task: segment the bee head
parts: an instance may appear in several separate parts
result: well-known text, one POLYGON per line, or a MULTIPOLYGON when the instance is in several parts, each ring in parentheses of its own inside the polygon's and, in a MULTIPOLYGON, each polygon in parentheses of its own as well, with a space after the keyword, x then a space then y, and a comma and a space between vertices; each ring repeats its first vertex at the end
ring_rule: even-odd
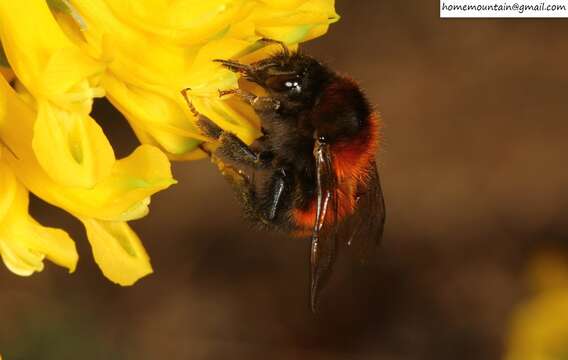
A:
POLYGON ((323 87, 332 80, 335 75, 323 65, 316 60, 310 57, 297 52, 291 53, 284 51, 250 65, 245 65, 237 62, 226 60, 215 60, 230 70, 242 74, 246 79, 259 85, 265 89, 271 97, 275 98, 283 104, 282 109, 297 110, 313 106, 323 87))
POLYGON ((308 105, 313 105, 321 88, 328 82, 331 75, 327 69, 315 59, 299 53, 294 53, 288 54, 284 52, 279 53, 252 65, 253 70, 248 79, 260 85, 272 96, 284 102, 288 101, 294 103, 308 105))

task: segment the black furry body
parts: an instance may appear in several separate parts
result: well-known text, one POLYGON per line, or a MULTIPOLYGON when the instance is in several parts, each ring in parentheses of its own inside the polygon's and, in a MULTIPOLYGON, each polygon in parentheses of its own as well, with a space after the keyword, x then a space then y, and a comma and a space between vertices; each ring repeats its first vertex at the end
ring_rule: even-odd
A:
POLYGON ((258 84, 267 91, 268 96, 257 96, 239 89, 222 91, 220 95, 235 94, 251 105, 261 119, 262 136, 249 147, 233 134, 224 131, 201 114, 199 121, 200 128, 218 144, 213 156, 223 164, 222 170, 236 190, 244 206, 245 213, 254 222, 266 228, 285 231, 300 236, 312 236, 311 257, 312 298, 311 305, 315 312, 317 289, 327 276, 333 262, 336 238, 341 226, 349 220, 356 228, 347 233, 348 241, 362 229, 365 236, 379 239, 384 221, 384 206, 373 155, 377 147, 378 119, 358 86, 350 79, 340 76, 313 58, 299 53, 290 53, 284 45, 283 52, 251 65, 225 60, 218 61, 230 70, 240 73, 248 80, 258 84), (358 214, 366 223, 357 219, 353 214, 358 214), (364 218, 376 216, 376 221, 364 218), (252 169, 253 175, 249 175, 247 169, 252 169))
POLYGON ((270 94, 269 98, 256 98, 250 101, 261 119, 263 136, 250 146, 250 150, 256 154, 256 164, 243 164, 241 145, 233 143, 234 139, 222 142, 218 152, 222 160, 239 165, 254 165, 255 169, 273 171, 264 184, 256 184, 258 188, 251 195, 255 198, 247 206, 246 211, 250 218, 263 226, 286 231, 296 231, 300 229, 291 212, 294 209, 306 209, 315 201, 316 181, 316 165, 313 153, 316 134, 332 146, 337 143, 347 143, 358 140, 362 133, 368 132, 371 126, 371 107, 360 90, 351 80, 341 77, 311 57, 297 53, 289 55, 281 53, 252 66, 261 70, 245 74, 248 79, 265 86, 270 94), (298 80, 302 91, 295 93, 278 91, 282 81, 293 81, 298 80), (265 84, 270 77, 273 80, 268 82, 276 88, 272 89, 265 84), (268 67, 269 64, 277 64, 277 72, 271 72, 276 67, 268 67), (274 194, 281 190, 281 194, 276 201, 274 194))

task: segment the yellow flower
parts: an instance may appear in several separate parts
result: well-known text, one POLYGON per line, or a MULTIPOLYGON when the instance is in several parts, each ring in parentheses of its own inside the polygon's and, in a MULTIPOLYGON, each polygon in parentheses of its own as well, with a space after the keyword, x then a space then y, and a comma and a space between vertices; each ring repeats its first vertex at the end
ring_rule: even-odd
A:
POLYGON ((0 36, 7 61, 17 79, 19 94, 9 85, 4 77, 0 78, 0 136, 3 145, 0 171, 2 178, 2 228, 0 232, 0 253, 6 266, 15 273, 25 275, 42 270, 44 257, 73 271, 78 260, 74 244, 64 231, 42 227, 27 215, 28 189, 44 200, 64 209, 81 220, 85 225, 95 258, 105 275, 111 280, 124 285, 130 284, 152 271, 148 257, 135 234, 129 229, 125 222, 146 215, 150 195, 173 184, 168 159, 157 149, 144 144, 126 159, 116 160, 111 146, 101 129, 89 115, 94 97, 104 92, 97 84, 106 66, 88 55, 78 46, 69 40, 56 21, 45 1, 0 2, 0 36))
POLYGON ((275 50, 275 46, 263 46, 259 40, 263 37, 283 41, 293 48, 299 43, 324 34, 330 24, 338 19, 333 0, 156 0, 141 1, 121 0, 20 0, 0 2, 0 125, 0 186, 4 186, 0 199, 0 254, 8 268, 17 274, 28 275, 43 268, 44 257, 73 271, 77 260, 74 244, 65 231, 41 227, 27 213, 28 191, 77 217, 84 225, 96 261, 109 279, 126 286, 152 271, 148 257, 139 239, 126 222, 147 215, 151 195, 173 184, 168 157, 177 160, 195 159, 205 155, 197 148, 204 139, 196 127, 194 118, 179 91, 189 87, 194 105, 221 126, 238 134, 244 141, 251 142, 259 135, 259 121, 251 108, 234 98, 219 99, 218 90, 239 87, 239 77, 211 60, 219 58, 230 58, 248 62, 263 58, 275 50), (94 98, 105 96, 126 118, 143 144, 125 159, 116 159, 111 145, 100 127, 90 115, 94 98))
POLYGON ((114 158, 112 147, 95 121, 88 116, 93 102, 93 97, 102 95, 102 89, 96 87, 96 80, 104 70, 104 65, 86 55, 66 37, 53 17, 46 3, 41 1, 1 1, 0 6, 0 39, 11 67, 20 82, 36 101, 37 117, 32 145, 37 158, 45 171, 56 181, 69 186, 91 187, 109 174, 114 158), (98 156, 93 156, 95 148, 98 156))
POLYGON ((524 303, 518 306, 514 311, 508 343, 508 353, 505 360, 560 360, 568 358, 568 262, 556 253, 548 252, 536 257, 529 268, 529 280, 535 292, 534 296, 524 303))
MULTIPOLYGON (((109 175, 90 188, 72 187, 57 182, 44 171, 35 155, 32 142, 37 114, 32 107, 19 97, 3 78, 0 81, 0 97, 3 101, 3 120, 0 127, 0 136, 9 149, 2 152, 2 159, 7 165, 2 168, 3 173, 13 172, 20 182, 42 199, 66 210, 78 218, 85 224, 95 257, 107 277, 116 282, 123 284, 130 284, 152 271, 147 256, 134 233, 128 230, 123 222, 146 215, 150 195, 172 184, 169 162, 159 150, 147 145, 142 145, 129 157, 114 162, 109 175), (111 253, 107 250, 114 247, 115 251, 111 253)), ((6 247, 1 247, 2 255, 9 268, 14 269, 6 261, 6 247)), ((27 196, 20 202, 26 204, 27 196)), ((10 211, 17 211, 15 207, 11 206, 10 211)), ((24 218, 20 210, 19 217, 24 218)))
POLYGON ((192 0, 176 1, 158 0, 146 1, 108 0, 104 1, 70 0, 73 6, 84 22, 83 28, 75 27, 74 38, 83 38, 82 46, 107 64, 108 68, 100 82, 109 99, 126 117, 142 142, 157 145, 175 159, 188 159, 203 156, 197 147, 203 139, 194 124, 193 117, 180 94, 180 89, 191 88, 196 107, 222 126, 235 132, 248 143, 258 136, 258 121, 253 112, 234 101, 218 99, 217 89, 238 88, 238 77, 211 60, 219 58, 239 58, 244 61, 258 59, 274 51, 274 47, 261 47, 257 41, 263 37, 284 41, 292 46, 322 34, 327 30, 329 23, 337 20, 333 0, 273 1, 231 0, 192 0))
POLYGON ((0 159, 0 254, 5 264, 14 273, 26 276, 43 269, 43 261, 45 257, 58 264, 66 267, 72 272, 76 268, 77 256, 74 243, 64 231, 56 229, 47 228, 40 225, 27 214, 28 202, 28 191, 16 178, 13 172, 5 162, 0 159))

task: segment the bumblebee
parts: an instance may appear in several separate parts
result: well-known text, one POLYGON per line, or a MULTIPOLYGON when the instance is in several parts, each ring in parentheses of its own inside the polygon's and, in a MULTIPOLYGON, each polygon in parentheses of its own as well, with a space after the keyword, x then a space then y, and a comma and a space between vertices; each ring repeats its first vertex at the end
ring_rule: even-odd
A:
POLYGON ((339 75, 317 60, 300 52, 291 52, 284 43, 264 39, 268 43, 278 43, 283 50, 258 62, 246 64, 231 60, 213 60, 264 89, 267 94, 262 96, 240 89, 218 91, 220 96, 235 95, 251 105, 261 120, 261 135, 250 147, 232 133, 225 131, 195 109, 188 97, 188 89, 181 91, 190 108, 198 118, 198 126, 215 146, 215 150, 209 153, 237 192, 247 218, 266 229, 284 231, 294 236, 310 238, 310 308, 316 312, 319 291, 330 275, 339 242, 356 245, 366 254, 381 239, 385 220, 385 206, 375 159, 379 143, 380 119, 356 82, 347 77, 339 75))

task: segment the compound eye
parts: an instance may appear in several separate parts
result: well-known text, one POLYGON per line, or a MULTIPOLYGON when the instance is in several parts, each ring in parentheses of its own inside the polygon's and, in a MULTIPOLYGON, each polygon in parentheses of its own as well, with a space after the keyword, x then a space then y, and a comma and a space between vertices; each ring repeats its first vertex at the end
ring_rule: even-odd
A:
POLYGON ((270 89, 277 92, 281 92, 300 93, 302 89, 301 86, 301 80, 299 76, 294 74, 292 75, 285 74, 287 75, 274 75, 269 77, 266 82, 266 86, 270 89))

